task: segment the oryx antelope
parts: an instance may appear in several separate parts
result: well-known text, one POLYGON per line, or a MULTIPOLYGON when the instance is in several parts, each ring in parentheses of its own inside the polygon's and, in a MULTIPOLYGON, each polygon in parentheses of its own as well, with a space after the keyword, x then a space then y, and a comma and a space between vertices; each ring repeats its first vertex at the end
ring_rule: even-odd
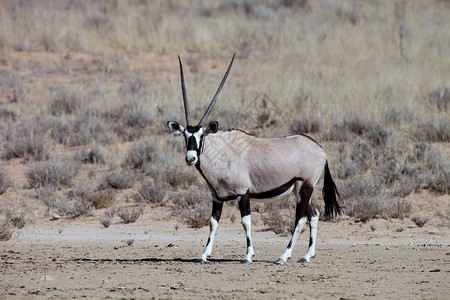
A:
POLYGON ((254 253, 251 232, 250 199, 278 199, 294 192, 296 199, 296 214, 293 235, 285 251, 275 262, 284 264, 290 257, 298 236, 307 221, 310 225, 310 236, 308 252, 300 261, 308 263, 315 254, 316 237, 319 212, 311 202, 311 196, 323 170, 324 180, 323 195, 325 203, 325 215, 333 217, 342 212, 336 198, 339 194, 333 181, 329 170, 325 151, 316 141, 305 135, 294 135, 277 138, 257 138, 239 130, 219 131, 217 121, 205 123, 215 104, 232 66, 235 53, 217 91, 203 116, 197 125, 192 125, 185 85, 182 63, 179 56, 181 83, 187 127, 185 127, 174 121, 168 121, 168 127, 173 134, 184 135, 186 144, 186 163, 190 166, 195 166, 207 183, 212 193, 212 213, 210 221, 210 234, 204 250, 198 260, 205 263, 211 254, 215 235, 221 215, 224 201, 237 200, 247 241, 247 251, 242 263, 251 263, 254 253))

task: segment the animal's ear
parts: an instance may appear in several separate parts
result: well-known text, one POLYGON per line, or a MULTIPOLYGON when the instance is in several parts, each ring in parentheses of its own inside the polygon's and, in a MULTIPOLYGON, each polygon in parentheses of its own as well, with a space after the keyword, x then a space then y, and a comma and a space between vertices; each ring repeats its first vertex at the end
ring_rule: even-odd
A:
POLYGON ((206 132, 207 134, 212 133, 216 133, 218 130, 219 125, 217 121, 211 121, 210 123, 209 121, 208 127, 207 125, 206 132))
POLYGON ((168 121, 167 124, 169 129, 171 133, 176 134, 182 134, 184 130, 184 127, 177 122, 173 121, 168 121))

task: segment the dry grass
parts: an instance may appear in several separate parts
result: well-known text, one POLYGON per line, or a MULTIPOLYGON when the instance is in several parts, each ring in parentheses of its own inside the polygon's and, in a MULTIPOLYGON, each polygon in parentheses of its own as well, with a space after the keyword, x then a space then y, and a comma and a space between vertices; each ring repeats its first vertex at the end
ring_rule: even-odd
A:
MULTIPOLYGON (((185 166, 183 157, 184 141, 168 135, 165 123, 169 120, 183 121, 182 103, 176 55, 180 53, 186 65, 186 81, 193 119, 199 118, 218 85, 227 62, 233 52, 237 51, 237 59, 211 118, 217 119, 223 128, 237 127, 260 136, 281 136, 292 133, 309 133, 324 146, 329 156, 330 166, 346 202, 347 212, 360 219, 379 217, 405 217, 410 214, 408 205, 399 204, 404 198, 422 189, 448 195, 450 168, 448 162, 449 145, 450 49, 450 5, 448 1, 428 0, 396 1, 285 1, 279 0, 181 1, 21 1, 2 1, 0 12, 0 166, 12 169, 24 163, 24 173, 15 177, 7 194, 23 194, 21 182, 27 181, 50 206, 54 199, 53 190, 59 188, 64 197, 81 185, 88 187, 83 195, 73 196, 98 208, 112 205, 106 199, 126 199, 129 194, 139 194, 143 201, 160 203, 168 197, 174 204, 174 215, 182 216, 191 209, 194 224, 199 224, 202 217, 208 222, 210 195, 190 193, 192 186, 205 185, 196 171, 185 166), (117 193, 109 198, 111 188, 117 193)), ((8 176, 0 174, 0 194, 8 188, 8 176)))

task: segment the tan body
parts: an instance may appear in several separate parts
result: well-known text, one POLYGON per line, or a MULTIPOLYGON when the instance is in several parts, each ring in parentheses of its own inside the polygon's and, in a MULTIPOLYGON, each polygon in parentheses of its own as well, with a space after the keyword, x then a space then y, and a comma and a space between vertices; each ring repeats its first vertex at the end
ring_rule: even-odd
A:
POLYGON ((212 190, 214 195, 219 199, 229 199, 249 193, 250 198, 272 198, 264 196, 277 196, 276 190, 285 185, 291 186, 297 181, 309 182, 314 186, 323 171, 326 160, 326 154, 322 147, 309 137, 301 135, 296 135, 278 138, 258 138, 247 134, 239 130, 230 130, 228 131, 219 131, 214 134, 208 135, 205 139, 199 167, 202 174, 212 190))

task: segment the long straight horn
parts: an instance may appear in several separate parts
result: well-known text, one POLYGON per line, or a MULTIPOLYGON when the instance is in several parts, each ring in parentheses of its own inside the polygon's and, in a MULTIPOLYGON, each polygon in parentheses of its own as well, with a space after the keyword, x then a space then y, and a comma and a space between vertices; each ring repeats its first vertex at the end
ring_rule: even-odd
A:
POLYGON ((228 68, 216 93, 210 104, 205 113, 201 119, 199 123, 199 125, 203 126, 205 121, 206 121, 210 114, 216 102, 224 84, 227 78, 233 63, 236 53, 237 52, 235 52, 229 65, 228 68))
POLYGON ((181 83, 183 98, 185 112, 186 122, 189 127, 191 124, 190 118, 189 105, 186 92, 184 77, 183 69, 181 60, 179 54, 178 56, 180 68, 181 79, 181 83))

